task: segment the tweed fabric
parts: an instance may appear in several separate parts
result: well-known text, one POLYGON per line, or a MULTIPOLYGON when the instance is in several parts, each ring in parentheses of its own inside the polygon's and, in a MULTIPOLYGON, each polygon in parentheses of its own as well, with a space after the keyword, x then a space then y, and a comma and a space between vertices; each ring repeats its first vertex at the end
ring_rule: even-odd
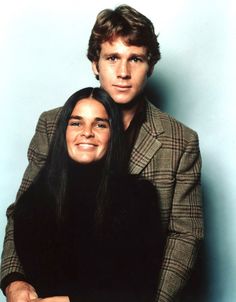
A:
MULTIPOLYGON (((155 186, 159 197, 163 228, 166 234, 165 250, 157 293, 155 302, 167 302, 176 301, 178 295, 190 276, 197 254, 199 244, 203 237, 203 224, 200 183, 201 160, 197 133, 155 107, 147 101, 146 112, 146 119, 143 123, 131 154, 130 163, 130 172, 151 181, 155 186)), ((43 113, 40 117, 35 134, 31 142, 28 152, 29 164, 25 172, 18 195, 25 191, 45 161, 52 136, 55 130, 56 122, 60 112, 60 108, 43 113)), ((1 266, 1 280, 12 272, 24 273, 14 250, 12 212, 14 208, 14 204, 8 208, 7 213, 8 217, 1 266)))

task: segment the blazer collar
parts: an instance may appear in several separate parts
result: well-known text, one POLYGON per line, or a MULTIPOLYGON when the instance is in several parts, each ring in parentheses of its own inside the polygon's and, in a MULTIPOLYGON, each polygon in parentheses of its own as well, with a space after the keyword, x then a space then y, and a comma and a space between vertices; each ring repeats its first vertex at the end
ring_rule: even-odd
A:
POLYGON ((131 174, 139 174, 143 169, 150 161, 153 156, 162 145, 158 138, 159 135, 164 132, 160 117, 160 111, 153 105, 148 101, 146 101, 146 106, 145 111, 146 115, 145 120, 141 127, 130 157, 130 164, 129 169, 131 174))

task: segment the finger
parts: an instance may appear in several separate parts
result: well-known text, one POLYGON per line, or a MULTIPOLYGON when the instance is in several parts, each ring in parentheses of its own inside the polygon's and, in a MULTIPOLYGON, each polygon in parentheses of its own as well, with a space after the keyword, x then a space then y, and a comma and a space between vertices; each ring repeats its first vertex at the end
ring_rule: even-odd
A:
POLYGON ((36 292, 34 291, 30 291, 29 296, 30 300, 34 300, 38 299, 38 296, 36 292))

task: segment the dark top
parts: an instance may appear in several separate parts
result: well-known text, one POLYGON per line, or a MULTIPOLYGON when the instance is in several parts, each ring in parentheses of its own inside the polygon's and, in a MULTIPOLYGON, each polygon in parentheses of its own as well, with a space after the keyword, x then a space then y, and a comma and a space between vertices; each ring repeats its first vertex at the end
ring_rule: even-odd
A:
POLYGON ((134 176, 128 175, 118 179, 114 179, 110 185, 112 189, 110 206, 107 213, 102 233, 97 231, 95 220, 96 196, 101 173, 100 167, 95 165, 91 167, 86 166, 82 168, 74 167, 70 168, 70 176, 65 209, 66 213, 64 222, 58 225, 54 208, 55 203, 44 182, 31 187, 19 200, 14 214, 16 250, 25 272, 25 279, 35 287, 40 297, 60 295, 69 295, 71 302, 79 301, 102 302, 119 301, 126 302, 149 301, 153 300, 156 287, 162 250, 162 243, 159 211, 154 187, 147 180, 139 180, 134 176))
MULTIPOLYGON (((145 108, 146 104, 141 100, 143 99, 141 96, 139 105, 135 115, 126 131, 125 132, 126 149, 127 155, 127 160, 129 159, 132 149, 134 145, 139 132, 141 126, 146 117, 145 116, 145 108)), ((19 273, 14 272, 6 276, 1 282, 1 288, 4 294, 6 288, 11 282, 18 281, 27 281, 24 275, 19 273)))

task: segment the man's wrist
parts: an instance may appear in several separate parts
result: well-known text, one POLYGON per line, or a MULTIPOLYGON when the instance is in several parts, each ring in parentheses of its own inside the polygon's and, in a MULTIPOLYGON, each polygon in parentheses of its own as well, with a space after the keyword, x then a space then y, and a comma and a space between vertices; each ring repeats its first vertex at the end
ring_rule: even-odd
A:
POLYGON ((30 284, 25 281, 21 281, 17 280, 12 282, 6 287, 5 292, 6 296, 10 294, 12 292, 16 290, 24 288, 25 289, 33 289, 33 288, 30 284))
POLYGON ((1 289, 4 295, 5 294, 6 296, 6 289, 9 285, 15 281, 23 281, 27 282, 27 281, 24 275, 20 273, 16 272, 12 272, 14 273, 11 273, 4 277, 1 281, 1 289))

